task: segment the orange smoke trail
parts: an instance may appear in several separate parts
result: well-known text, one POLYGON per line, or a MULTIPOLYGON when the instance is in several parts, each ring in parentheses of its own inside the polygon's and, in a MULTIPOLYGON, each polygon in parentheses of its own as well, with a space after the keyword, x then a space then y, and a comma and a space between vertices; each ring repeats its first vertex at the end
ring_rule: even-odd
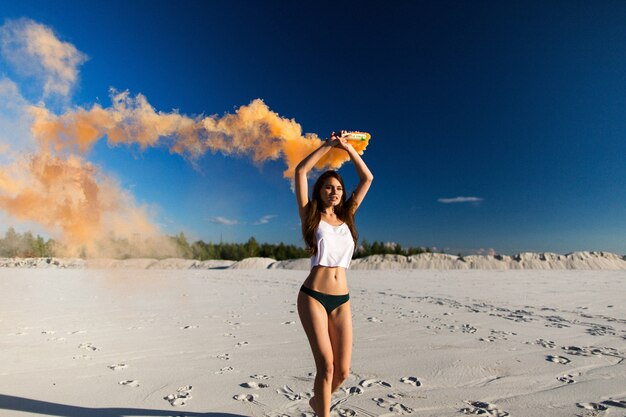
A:
MULTIPOLYGON (((171 152, 198 158, 208 151, 249 156, 255 163, 284 158, 287 168, 284 173, 285 178, 291 178, 296 165, 323 142, 316 134, 302 135, 302 128, 295 120, 285 118, 270 110, 262 100, 256 99, 248 105, 242 106, 234 113, 220 117, 216 116, 193 118, 173 112, 169 113, 157 112, 141 94, 131 98, 128 92, 112 92, 112 107, 104 108, 97 104, 90 109, 78 108, 58 116, 43 107, 33 106, 31 112, 35 119, 32 128, 33 133, 40 142, 56 152, 66 149, 74 149, 85 153, 95 142, 106 136, 110 144, 137 144, 143 149, 167 141, 171 152)), ((350 158, 345 151, 333 149, 316 165, 317 169, 337 169, 350 158)), ((356 150, 362 154, 369 141, 353 143, 356 150)))
MULTIPOLYGON (((256 163, 283 158, 287 166, 283 176, 291 178, 298 163, 323 142, 314 134, 303 135, 301 127, 295 120, 285 118, 272 111, 259 99, 239 108, 234 114, 193 118, 174 112, 169 113, 157 112, 141 94, 131 98, 128 92, 112 91, 112 106, 105 108, 96 103, 89 109, 79 107, 58 116, 43 106, 29 106, 29 112, 33 119, 31 131, 38 143, 38 151, 25 160, 0 168, 0 208, 19 219, 34 221, 60 233, 64 255, 115 256, 120 252, 115 243, 121 238, 128 240, 148 237, 153 246, 140 253, 145 256, 176 255, 173 245, 168 241, 158 240, 159 230, 151 223, 146 209, 136 205, 131 196, 80 155, 88 152, 97 141, 106 137, 109 144, 136 144, 142 149, 166 144, 171 152, 195 159, 208 152, 248 156, 256 163)), ((344 150, 333 149, 317 163, 317 169, 338 168, 350 158, 344 150)), ((367 141, 354 143, 355 149, 362 154, 367 146, 367 141)))

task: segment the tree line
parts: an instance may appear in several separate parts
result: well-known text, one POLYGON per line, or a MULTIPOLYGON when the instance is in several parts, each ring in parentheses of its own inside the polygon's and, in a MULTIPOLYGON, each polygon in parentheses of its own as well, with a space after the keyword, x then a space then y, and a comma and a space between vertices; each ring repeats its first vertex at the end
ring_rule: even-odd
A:
MULTIPOLYGON (((200 240, 190 243, 182 232, 177 235, 168 237, 174 245, 176 250, 176 256, 188 259, 205 260, 215 259, 236 261, 251 257, 266 257, 281 260, 304 258, 309 257, 309 253, 304 247, 281 242, 277 244, 269 243, 259 243, 254 237, 250 237, 246 243, 205 242, 200 240)), ((59 256, 59 246, 54 239, 45 239, 39 235, 35 236, 30 232, 19 233, 11 226, 0 240, 0 257, 50 257, 59 256)), ((428 248, 416 248, 412 247, 404 248, 399 244, 379 241, 370 242, 363 240, 354 253, 354 258, 359 258, 377 254, 389 254, 412 255, 432 251, 428 248)), ((118 249, 114 257, 122 259, 143 256, 138 251, 133 249, 131 242, 125 239, 116 239, 116 245, 118 249)))
POLYGON ((12 226, 6 232, 4 238, 0 239, 0 257, 21 257, 25 258, 32 257, 49 257, 54 256, 54 249, 55 243, 53 239, 49 239, 46 241, 39 235, 35 236, 30 232, 26 232, 22 234, 16 232, 12 226))
MULTIPOLYGON (((175 242, 180 252, 185 258, 202 260, 215 259, 240 260, 250 257, 266 257, 281 260, 304 258, 309 257, 310 253, 303 247, 281 243, 276 244, 264 243, 260 245, 253 236, 245 243, 206 243, 201 240, 195 242, 190 245, 182 233, 175 238, 175 242)), ((430 248, 415 247, 404 248, 398 243, 384 243, 380 241, 369 242, 364 239, 354 253, 354 258, 361 258, 376 254, 398 254, 407 256, 427 252, 431 252, 430 248)))

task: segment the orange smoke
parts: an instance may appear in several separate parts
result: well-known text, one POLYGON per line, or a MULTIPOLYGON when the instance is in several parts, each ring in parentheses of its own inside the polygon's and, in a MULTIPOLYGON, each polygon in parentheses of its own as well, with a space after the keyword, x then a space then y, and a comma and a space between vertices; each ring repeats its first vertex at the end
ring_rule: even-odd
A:
MULTIPOLYGON (((97 141, 106 137, 109 144, 136 144, 141 148, 165 145, 173 152, 195 160, 208 152, 247 156, 256 162, 283 158, 287 166, 283 176, 291 178, 297 164, 323 142, 314 134, 302 135, 302 128, 295 120, 285 118, 272 111, 259 99, 239 108, 234 114, 193 118, 174 112, 169 113, 157 112, 141 94, 131 98, 128 92, 112 92, 112 106, 105 108, 97 104, 88 109, 79 107, 58 116, 43 106, 28 106, 29 112, 33 119, 31 131, 38 144, 38 150, 27 158, 0 168, 0 208, 18 219, 38 222, 60 237, 61 253, 66 256, 121 256, 120 239, 132 246, 140 243, 151 242, 150 246, 132 254, 142 256, 176 256, 172 242, 157 238, 159 231, 152 223, 146 208, 137 206, 132 197, 114 181, 108 178, 95 166, 83 158, 97 141)), ((333 148, 317 164, 317 169, 338 168, 350 158, 345 151, 333 148)), ((353 143, 358 152, 362 153, 367 145, 367 141, 353 143)))
MULTIPOLYGON (((55 156, 48 152, 41 152, 28 158, 0 168, 0 208, 18 219, 38 222, 54 233, 61 235, 60 246, 56 249, 64 256, 114 256, 123 255, 116 246, 116 239, 134 240, 137 245, 145 242, 136 242, 139 237, 156 239, 159 234, 157 229, 150 223, 146 210, 136 206, 131 196, 124 192, 116 183, 100 174, 96 167, 76 155, 70 155, 66 158, 55 156)), ((175 254, 171 245, 157 255, 171 255, 175 254)))
MULTIPOLYGON (((86 152, 99 140, 106 136, 110 144, 138 144, 142 149, 166 143, 172 152, 197 158, 209 151, 216 153, 246 155, 256 162, 284 158, 287 168, 284 173, 285 178, 291 178, 296 165, 313 150, 321 145, 322 141, 316 134, 302 135, 302 128, 295 120, 282 117, 269 109, 262 100, 256 99, 246 106, 242 106, 233 114, 193 118, 173 112, 169 113, 157 112, 141 94, 131 98, 128 92, 114 92, 112 94, 112 107, 104 108, 96 104, 88 110, 80 107, 60 115, 54 115, 44 107, 32 106, 31 113, 35 118, 32 128, 33 135, 44 145, 55 152, 68 149, 86 152)), ((315 167, 321 170, 329 168, 337 169, 350 158, 344 150, 332 149, 315 167)), ((363 141, 352 144, 359 153, 363 153, 369 142, 363 141)))

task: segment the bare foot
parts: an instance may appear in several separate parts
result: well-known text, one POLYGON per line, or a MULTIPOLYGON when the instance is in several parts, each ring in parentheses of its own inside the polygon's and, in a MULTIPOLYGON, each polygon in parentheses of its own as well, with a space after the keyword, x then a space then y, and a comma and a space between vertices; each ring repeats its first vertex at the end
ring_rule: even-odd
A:
POLYGON ((318 414, 315 405, 315 396, 314 396, 309 400, 309 404, 310 406, 313 410, 316 415, 318 414))

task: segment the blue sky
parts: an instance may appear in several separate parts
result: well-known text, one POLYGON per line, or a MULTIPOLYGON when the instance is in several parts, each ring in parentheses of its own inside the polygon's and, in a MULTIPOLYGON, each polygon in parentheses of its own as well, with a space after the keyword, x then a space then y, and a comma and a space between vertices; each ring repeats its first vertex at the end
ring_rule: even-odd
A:
MULTIPOLYGON (((452 253, 548 251, 604 250, 624 254, 626 250, 626 2, 352 2, 326 3, 231 1, 16 2, 0 0, 0 23, 25 17, 52 29, 57 36, 86 55, 69 103, 55 103, 57 112, 68 106, 110 105, 109 88, 143 94, 157 110, 192 115, 225 114, 259 97, 280 116, 296 119, 304 131, 326 137, 330 131, 342 128, 369 131, 373 136, 363 157, 376 179, 356 218, 361 238, 440 248, 452 253)), ((286 167, 282 159, 254 165, 248 158, 208 153, 193 164, 163 147, 111 146, 100 140, 87 157, 120 182, 140 204, 150 205, 155 221, 165 233, 183 232, 192 239, 241 242, 253 235, 260 241, 302 244, 294 195, 282 174, 286 167)), ((34 102, 40 93, 2 61, 0 75, 14 79, 25 97, 34 102)), ((346 164, 340 169, 349 189, 358 183, 353 166, 346 164)))

